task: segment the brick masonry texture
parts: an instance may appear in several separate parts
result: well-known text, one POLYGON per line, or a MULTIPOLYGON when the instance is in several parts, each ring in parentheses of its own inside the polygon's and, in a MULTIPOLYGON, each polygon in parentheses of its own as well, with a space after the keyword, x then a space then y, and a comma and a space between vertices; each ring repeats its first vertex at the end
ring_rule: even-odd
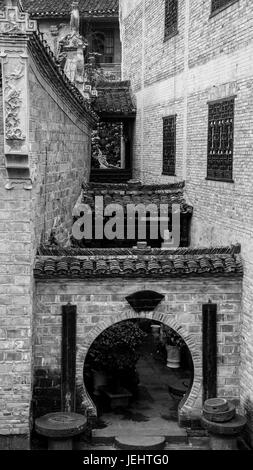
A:
POLYGON ((67 243, 72 221, 72 209, 81 191, 81 182, 86 181, 89 173, 88 156, 90 146, 89 137, 89 125, 84 117, 77 118, 74 114, 47 80, 40 75, 31 57, 29 57, 30 134, 29 138, 30 150, 30 165, 34 183, 31 191, 23 189, 23 184, 18 184, 10 191, 4 188, 7 182, 3 143, 4 132, 3 127, 2 90, 0 104, 0 280, 0 445, 6 448, 18 448, 28 446, 31 423, 32 384, 33 304, 34 289, 33 270, 37 246, 43 239, 48 237, 53 227, 63 243, 67 243), (3 436, 13 436, 12 441, 3 436), (20 436, 27 436, 23 441, 20 436))
POLYGON ((179 35, 163 43, 164 21, 164 1, 152 2, 146 0, 133 2, 120 0, 123 48, 123 79, 131 79, 137 102, 137 113, 134 149, 134 161, 135 175, 145 182, 162 184, 182 179, 186 180, 186 198, 194 208, 194 212, 191 230, 191 244, 196 247, 224 245, 237 242, 241 243, 244 267, 242 327, 240 333, 241 356, 240 379, 240 389, 241 411, 247 415, 249 434, 253 445, 253 355, 252 342, 253 320, 252 316, 253 294, 252 193, 253 97, 253 69, 252 65, 253 41, 252 35, 253 17, 253 3, 248 0, 235 2, 211 18, 211 1, 201 0, 179 0, 179 35), (225 98, 235 96, 234 160, 233 183, 206 181, 207 163, 207 135, 208 101, 225 98), (177 157, 175 178, 162 176, 162 117, 177 113, 177 157), (147 34, 141 34, 143 24, 147 34), (163 53, 167 59, 165 64, 162 59, 163 53))
POLYGON ((29 415, 31 399, 31 364, 32 358, 31 341, 32 329, 31 320, 32 312, 31 291, 32 287, 31 244, 32 237, 30 224, 31 202, 29 192, 19 189, 10 192, 5 190, 6 172, 3 154, 3 122, 2 97, 1 95, 0 126, 1 141, 0 160, 0 196, 1 200, 0 215, 0 272, 0 312, 1 316, 0 331, 0 435, 25 434, 29 433, 29 415))
POLYGON ((47 241, 53 227, 56 231, 56 237, 60 243, 66 243, 72 226, 72 210, 80 194, 82 183, 88 180, 90 171, 89 160, 90 145, 89 126, 80 119, 79 120, 64 106, 59 107, 55 96, 51 93, 48 84, 37 77, 35 65, 31 64, 29 76, 30 96, 30 139, 31 151, 30 155, 36 176, 36 187, 34 193, 34 203, 36 214, 36 222, 35 226, 37 243, 41 243, 40 237, 43 233, 43 238, 47 241))
POLYGON ((158 307, 154 313, 145 314, 149 319, 153 318, 170 325, 183 336, 187 342, 193 357, 195 369, 194 383, 191 394, 182 411, 182 417, 188 419, 199 416, 202 404, 202 391, 201 387, 202 371, 202 305, 210 300, 218 305, 218 385, 219 395, 234 400, 237 405, 239 401, 239 385, 240 347, 239 336, 241 325, 241 281, 237 278, 226 279, 218 278, 214 280, 210 278, 196 279, 190 277, 186 279, 150 280, 137 279, 124 281, 115 278, 113 283, 107 280, 81 281, 64 280, 56 282, 52 280, 37 282, 36 299, 36 307, 34 319, 35 342, 34 347, 34 373, 36 378, 34 384, 34 401, 36 410, 50 411, 52 407, 59 410, 60 402, 59 378, 61 363, 61 340, 62 306, 69 302, 77 306, 77 383, 79 391, 87 401, 87 395, 83 386, 83 368, 86 354, 97 336, 104 330, 117 322, 138 316, 129 306, 125 297, 141 290, 154 290, 165 295, 165 299, 158 307))

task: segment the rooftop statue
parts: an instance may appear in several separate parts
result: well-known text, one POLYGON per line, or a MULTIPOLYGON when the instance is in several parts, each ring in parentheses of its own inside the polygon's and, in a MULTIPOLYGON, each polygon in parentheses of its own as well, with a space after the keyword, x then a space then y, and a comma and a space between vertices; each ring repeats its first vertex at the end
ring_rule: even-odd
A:
POLYGON ((73 2, 71 6, 72 6, 71 16, 70 23, 71 34, 74 35, 74 34, 79 35, 80 23, 80 17, 78 3, 76 0, 75 2, 73 2))

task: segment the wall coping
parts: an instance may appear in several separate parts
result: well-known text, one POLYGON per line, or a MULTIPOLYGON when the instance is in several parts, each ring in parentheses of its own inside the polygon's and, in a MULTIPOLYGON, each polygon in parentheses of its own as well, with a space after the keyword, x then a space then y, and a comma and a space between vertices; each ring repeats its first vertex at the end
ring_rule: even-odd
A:
POLYGON ((59 96, 70 104, 73 111, 78 115, 79 119, 85 119, 89 121, 92 126, 98 120, 98 116, 89 103, 82 95, 73 83, 68 78, 61 67, 57 64, 56 59, 51 49, 40 33, 36 31, 29 36, 28 48, 32 56, 42 75, 53 84, 57 91, 59 96))
POLYGON ((120 253, 120 250, 113 252, 104 250, 100 255, 98 250, 93 252, 90 249, 89 254, 84 250, 83 256, 80 256, 81 251, 77 251, 78 256, 74 256, 74 250, 70 249, 68 257, 68 249, 56 249, 53 256, 37 256, 34 272, 35 279, 61 279, 63 278, 71 280, 82 281, 82 279, 103 278, 111 277, 116 278, 129 278, 133 277, 148 278, 172 278, 195 277, 243 277, 243 266, 241 256, 238 252, 238 248, 231 249, 220 249, 200 250, 184 249, 174 252, 167 251, 160 249, 148 251, 134 250, 120 253))

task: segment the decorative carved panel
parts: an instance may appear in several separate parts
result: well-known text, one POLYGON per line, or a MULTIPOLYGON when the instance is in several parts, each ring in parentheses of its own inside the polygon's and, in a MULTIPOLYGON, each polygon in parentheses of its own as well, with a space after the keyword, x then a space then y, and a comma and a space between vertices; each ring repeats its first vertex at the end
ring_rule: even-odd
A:
POLYGON ((5 154, 28 154, 28 148, 27 135, 28 133, 28 114, 27 81, 27 59, 24 54, 20 53, 17 51, 8 51, 8 53, 2 51, 1 56, 2 60, 3 86, 4 116, 5 150, 5 154))
MULTIPOLYGON (((18 6, 15 6, 17 2, 12 2, 12 5, 6 6, 0 13, 0 55, 2 70, 3 103, 4 115, 4 147, 7 172, 10 180, 30 180, 30 174, 29 161, 28 152, 29 134, 28 119, 29 115, 28 104, 28 62, 27 47, 28 35, 32 33, 36 30, 36 21, 30 20, 28 14, 20 11, 18 6)), ((13 183, 7 183, 6 188, 11 189, 13 183)))
POLYGON ((28 32, 32 32, 36 30, 36 21, 29 19, 29 13, 21 12, 17 6, 8 6, 0 12, 0 34, 25 34, 28 32))

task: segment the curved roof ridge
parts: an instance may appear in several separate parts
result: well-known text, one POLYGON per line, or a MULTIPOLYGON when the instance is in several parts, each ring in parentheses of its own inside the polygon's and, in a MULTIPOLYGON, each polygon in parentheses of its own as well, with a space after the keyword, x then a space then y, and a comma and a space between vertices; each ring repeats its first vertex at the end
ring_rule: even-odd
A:
POLYGON ((140 255, 155 256, 155 257, 160 256, 165 258, 169 255, 174 257, 179 256, 197 256, 195 257, 208 255, 215 256, 231 255, 233 256, 241 254, 241 244, 231 245, 232 246, 222 247, 182 248, 178 248, 177 250, 166 250, 158 248, 148 248, 144 249, 134 248, 92 248, 67 247, 65 248, 42 245, 38 248, 37 255, 44 257, 55 257, 95 256, 102 256, 106 257, 115 256, 136 256, 140 255))

